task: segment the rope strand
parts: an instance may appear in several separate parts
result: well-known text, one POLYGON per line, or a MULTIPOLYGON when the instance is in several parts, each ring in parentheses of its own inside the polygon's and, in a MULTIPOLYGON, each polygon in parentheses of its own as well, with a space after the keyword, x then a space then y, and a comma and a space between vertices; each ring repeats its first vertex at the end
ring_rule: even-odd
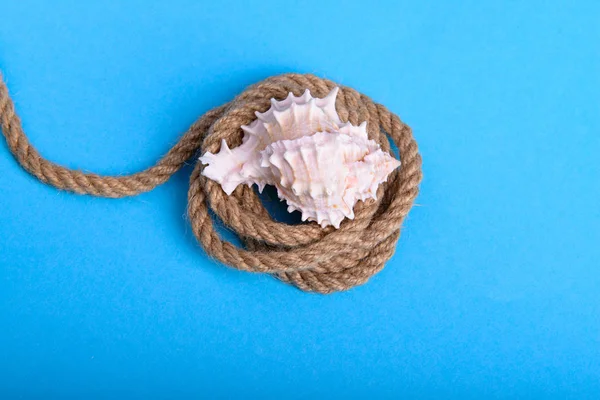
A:
MULTIPOLYGON (((355 220, 345 220, 338 231, 331 227, 323 229, 314 223, 291 225, 280 223, 271 218, 254 191, 247 187, 239 187, 228 197, 218 184, 201 175, 202 165, 198 162, 191 176, 188 194, 188 212, 194 234, 208 255, 239 270, 268 273, 303 290, 326 293, 344 290, 363 283, 380 270, 393 254, 402 223, 412 206, 422 177, 421 158, 410 128, 386 108, 351 88, 341 86, 335 105, 342 121, 356 125, 367 120, 369 138, 378 142, 384 151, 390 151, 389 136, 397 146, 402 164, 379 189, 377 199, 358 203, 355 208, 355 220), (243 249, 221 239, 214 228, 209 209, 238 234, 245 245, 243 249)), ((101 197, 116 198, 135 195, 148 191, 165 182, 199 151, 218 152, 222 138, 232 147, 240 145, 243 134, 240 126, 251 122, 255 117, 254 112, 268 110, 271 98, 284 99, 290 91, 299 96, 308 88, 317 97, 325 96, 337 84, 313 75, 286 74, 269 78, 250 87, 228 103, 209 111, 197 120, 163 158, 146 170, 126 176, 104 176, 63 167, 42 157, 29 141, 23 130, 6 85, 0 75, 0 124, 9 149, 22 167, 42 182, 62 190, 101 197)))

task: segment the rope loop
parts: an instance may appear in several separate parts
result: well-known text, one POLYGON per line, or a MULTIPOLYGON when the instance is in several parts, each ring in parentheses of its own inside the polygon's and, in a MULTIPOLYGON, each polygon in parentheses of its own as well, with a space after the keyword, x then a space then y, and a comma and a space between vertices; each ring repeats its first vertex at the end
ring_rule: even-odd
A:
POLYGON ((256 111, 263 112, 269 108, 271 98, 283 99, 291 92, 298 97, 308 88, 315 97, 323 97, 335 86, 341 87, 335 105, 342 121, 357 125, 366 120, 369 137, 379 143, 384 151, 390 151, 389 136, 398 149, 402 163, 379 188, 377 199, 356 203, 354 219, 342 222, 340 229, 322 228, 316 223, 289 225, 273 220, 254 191, 246 186, 239 187, 228 197, 218 184, 201 175, 203 166, 198 161, 191 176, 188 194, 188 212, 194 234, 209 256, 242 271, 268 273, 305 291, 328 293, 344 290, 362 284, 379 271, 394 253, 402 222, 413 205, 422 176, 420 155, 410 128, 386 108, 353 89, 309 74, 285 74, 269 78, 248 88, 230 102, 208 112, 198 119, 161 160, 146 170, 127 176, 103 176, 66 168, 43 158, 31 144, 24 132, 5 84, 0 77, 0 124, 9 149, 24 169, 41 181, 56 188, 80 194, 116 198, 135 195, 148 191, 168 180, 189 159, 207 151, 218 152, 222 138, 233 148, 241 143, 243 132, 240 127, 253 121, 256 111), (244 244, 243 249, 221 239, 214 227, 209 211, 213 211, 223 223, 236 232, 244 244))

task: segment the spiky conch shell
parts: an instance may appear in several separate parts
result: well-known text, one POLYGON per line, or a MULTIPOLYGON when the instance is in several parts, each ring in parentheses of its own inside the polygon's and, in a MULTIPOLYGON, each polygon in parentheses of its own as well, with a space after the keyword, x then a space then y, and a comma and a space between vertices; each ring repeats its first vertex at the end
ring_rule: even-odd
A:
POLYGON ((239 184, 256 185, 261 193, 265 185, 272 185, 276 187, 279 198, 287 202, 289 213, 297 210, 302 213, 302 220, 317 221, 323 228, 331 224, 337 229, 344 218, 354 219, 353 208, 357 201, 375 198, 379 184, 386 181, 389 174, 401 163, 382 150, 376 142, 368 139, 365 122, 357 126, 341 121, 335 109, 335 100, 339 89, 335 87, 325 98, 313 98, 307 89, 302 96, 297 97, 290 93, 286 99, 279 101, 272 99, 270 109, 263 113, 256 112, 257 119, 250 124, 241 127, 245 133, 241 145, 230 150, 224 139, 218 154, 207 152, 199 159, 206 166, 201 174, 219 183, 229 196, 239 184))

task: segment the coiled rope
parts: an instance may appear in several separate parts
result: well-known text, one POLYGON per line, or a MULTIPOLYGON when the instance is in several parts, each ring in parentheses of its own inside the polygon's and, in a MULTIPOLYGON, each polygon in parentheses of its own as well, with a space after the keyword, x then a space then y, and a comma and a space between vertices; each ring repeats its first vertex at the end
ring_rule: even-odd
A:
POLYGON ((245 186, 239 186, 231 196, 227 196, 218 184, 201 175, 202 165, 198 161, 191 176, 188 197, 188 212, 194 234, 209 255, 223 263, 243 271, 268 273, 303 290, 326 293, 344 290, 363 283, 380 270, 393 254, 401 225, 418 193, 418 186, 422 178, 421 158, 410 128, 385 107, 352 89, 312 75, 285 74, 269 78, 248 88, 233 100, 208 112, 198 119, 161 160, 146 170, 127 176, 105 176, 68 169, 43 158, 31 144, 24 132, 5 83, 0 76, 0 123, 8 147, 22 167, 41 181, 57 188, 75 193, 114 198, 136 195, 150 190, 166 181, 200 150, 218 152, 222 138, 232 147, 240 145, 243 133, 239 127, 255 119, 255 111, 263 112, 270 108, 270 98, 283 99, 291 92, 298 97, 308 88, 314 97, 324 97, 334 86, 341 86, 335 106, 342 121, 357 125, 366 120, 369 137, 379 143, 384 151, 391 151, 386 133, 397 146, 402 164, 379 189, 377 199, 358 203, 355 207, 355 220, 345 220, 338 231, 331 227, 323 229, 315 223, 290 225, 274 221, 268 213, 253 190, 245 186), (245 245, 243 249, 221 239, 214 228, 209 209, 237 234, 245 245))

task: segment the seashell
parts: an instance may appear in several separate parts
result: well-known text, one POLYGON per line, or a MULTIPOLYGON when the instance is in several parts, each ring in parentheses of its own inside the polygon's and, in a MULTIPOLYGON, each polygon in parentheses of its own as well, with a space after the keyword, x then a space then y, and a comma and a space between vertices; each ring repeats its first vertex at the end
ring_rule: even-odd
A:
POLYGON ((323 227, 331 225, 338 229, 344 218, 354 219, 353 207, 358 200, 376 199, 377 188, 401 162, 384 152, 376 142, 368 139, 365 122, 357 126, 341 121, 335 109, 335 101, 339 88, 335 87, 325 98, 313 98, 307 89, 302 96, 297 97, 290 93, 286 99, 279 101, 272 99, 270 109, 263 113, 256 112, 257 119, 250 124, 242 126, 244 137, 240 146, 230 149, 224 139, 217 155, 207 152, 199 159, 205 166, 202 175, 219 183, 229 196, 239 184, 256 185, 261 193, 265 185, 276 186, 279 198, 287 202, 289 213, 297 210, 302 213, 302 220, 315 221, 323 227))

